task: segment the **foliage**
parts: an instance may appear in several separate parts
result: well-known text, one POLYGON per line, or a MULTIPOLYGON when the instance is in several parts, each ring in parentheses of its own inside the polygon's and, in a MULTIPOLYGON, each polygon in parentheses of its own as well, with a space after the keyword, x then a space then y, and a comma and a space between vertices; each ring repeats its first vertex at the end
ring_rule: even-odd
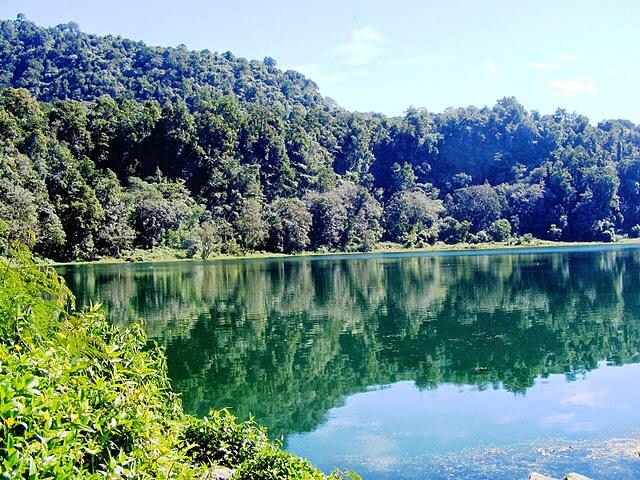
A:
POLYGON ((251 420, 238 423, 235 417, 226 410, 212 411, 202 420, 193 418, 183 434, 184 440, 190 445, 194 460, 199 463, 212 463, 228 467, 236 467, 240 465, 238 474, 234 478, 251 480, 258 479, 270 480, 275 479, 313 479, 320 480, 327 478, 307 462, 283 450, 281 442, 270 442, 265 431, 251 420))
POLYGON ((457 190, 453 194, 452 204, 450 208, 455 218, 460 221, 466 221, 470 223, 474 232, 482 230, 487 230, 492 223, 500 218, 501 214, 501 209, 500 200, 496 191, 488 184, 465 187, 457 190))
POLYGON ((426 194, 420 191, 409 192, 405 192, 396 193, 391 199, 387 205, 385 223, 387 227, 387 234, 392 241, 403 242, 411 235, 432 227, 437 221, 444 209, 441 201, 429 198, 426 194))
POLYGON ((309 233, 311 225, 311 216, 302 201, 298 199, 294 199, 278 198, 269 205, 269 230, 268 247, 270 251, 289 253, 295 253, 303 251, 309 242, 309 233))
POLYGON ((210 252, 330 250, 366 251, 383 239, 415 246, 436 241, 482 241, 495 221, 508 220, 513 235, 569 241, 588 240, 610 241, 631 233, 640 222, 640 127, 626 120, 606 120, 594 127, 586 117, 559 109, 550 116, 528 111, 513 98, 502 98, 493 107, 448 109, 438 114, 410 107, 402 117, 347 112, 320 95, 315 84, 297 72, 278 70, 276 60, 250 61, 225 53, 190 51, 183 47, 158 49, 117 37, 86 35, 74 23, 44 29, 23 18, 0 22, 0 217, 9 225, 9 238, 32 243, 35 253, 58 260, 92 259, 102 256, 127 256, 132 248, 183 248, 192 255, 196 228, 210 221, 221 227, 222 243, 210 252), (293 244, 285 246, 280 214, 270 207, 289 203, 293 244), (303 207, 311 217, 310 231, 305 233, 303 207), (291 201, 303 200, 292 210, 291 201))
POLYGON ((467 241, 471 225, 469 221, 465 220, 461 222, 452 217, 449 216, 442 219, 439 228, 439 236, 441 240, 448 244, 463 243, 467 241))
POLYGON ((493 240, 499 242, 503 242, 507 241, 510 237, 512 232, 511 226, 508 220, 504 219, 493 221, 488 230, 489 235, 491 236, 493 240))
POLYGON ((212 411, 208 420, 199 420, 184 414, 177 396, 172 392, 162 351, 155 345, 149 346, 140 323, 124 328, 112 326, 106 322, 98 304, 80 311, 73 308, 74 299, 62 280, 52 269, 34 264, 27 249, 14 245, 0 261, 0 391, 0 470, 5 478, 197 478, 212 464, 226 465, 237 470, 235 478, 279 478, 321 479, 325 477, 306 462, 280 450, 281 445, 270 442, 263 431, 251 422, 239 423, 227 413, 212 411))

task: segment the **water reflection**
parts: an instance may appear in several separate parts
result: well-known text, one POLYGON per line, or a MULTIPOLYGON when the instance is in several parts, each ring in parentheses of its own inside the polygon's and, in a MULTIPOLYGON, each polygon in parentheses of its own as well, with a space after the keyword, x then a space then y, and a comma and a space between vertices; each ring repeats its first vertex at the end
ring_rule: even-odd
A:
POLYGON ((418 389, 413 382, 399 382, 383 388, 349 396, 343 405, 330 411, 322 424, 311 433, 293 434, 288 437, 288 448, 327 471, 333 467, 354 468, 366 479, 418 479, 461 478, 501 480, 526 479, 530 471, 542 471, 561 479, 568 471, 577 469, 591 478, 637 479, 640 474, 640 462, 629 458, 628 465, 636 474, 622 475, 619 469, 625 462, 615 464, 615 470, 588 452, 578 452, 577 446, 588 440, 593 442, 589 447, 604 444, 603 440, 613 436, 632 434, 631 425, 640 426, 640 412, 636 407, 637 387, 640 380, 640 364, 631 364, 621 367, 601 365, 597 370, 579 376, 569 383, 560 374, 539 381, 523 395, 516 395, 503 389, 479 390, 472 386, 441 385, 434 389, 418 389))
POLYGON ((231 407, 239 417, 246 418, 251 413, 276 436, 310 431, 322 424, 329 409, 342 405, 347 395, 366 391, 369 386, 411 381, 421 390, 433 389, 445 383, 482 390, 500 388, 521 396, 534 385, 536 378, 562 373, 568 379, 597 367, 602 360, 617 366, 640 361, 640 249, 608 249, 598 252, 457 256, 377 257, 338 259, 312 259, 67 267, 60 269, 80 300, 101 298, 112 320, 119 323, 138 316, 146 318, 149 335, 166 348, 170 374, 187 410, 203 416, 211 407, 231 407))

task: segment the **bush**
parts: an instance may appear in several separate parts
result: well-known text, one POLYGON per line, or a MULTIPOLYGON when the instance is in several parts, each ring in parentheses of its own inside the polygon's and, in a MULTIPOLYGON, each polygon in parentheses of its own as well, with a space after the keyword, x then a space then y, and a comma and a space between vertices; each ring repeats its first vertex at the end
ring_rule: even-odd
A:
POLYGON ((476 235, 477 242, 480 243, 487 243, 491 242, 492 238, 486 231, 482 230, 480 230, 476 235))
POLYGON ((205 464, 214 464, 238 469, 234 479, 260 480, 301 479, 322 479, 327 478, 307 462, 281 449, 282 445, 278 442, 272 442, 268 440, 265 430, 252 421, 238 423, 235 417, 226 410, 217 411, 213 410, 205 420, 191 419, 184 433, 184 441, 191 446, 194 461, 205 464))
POLYGON ((510 239, 512 229, 509 221, 505 219, 500 219, 493 222, 492 223, 489 228, 489 234, 495 242, 505 242, 510 239))
POLYGON ((268 480, 291 479, 291 480, 316 479, 320 480, 326 478, 319 471, 314 468, 307 462, 272 445, 270 445, 248 460, 241 468, 239 478, 249 480, 268 480))
POLYGON ((3 460, 1 470, 12 478, 99 478, 104 476, 169 477, 196 470, 184 462, 185 456, 176 439, 181 426, 182 413, 179 404, 171 392, 162 354, 157 348, 148 348, 142 328, 137 324, 124 331, 108 325, 97 306, 79 312, 72 309, 73 297, 53 270, 35 265, 24 250, 13 250, 10 260, 2 260, 3 277, 0 281, 0 316, 3 326, 0 347, 0 456, 3 460), (184 465, 176 470, 175 464, 184 465))
POLYGON ((0 447, 0 470, 6 478, 54 478, 77 479, 122 478, 198 478, 213 463, 237 469, 235 478, 281 478, 320 479, 325 477, 306 462, 280 450, 281 445, 268 441, 265 432, 253 422, 238 423, 228 412, 211 412, 209 419, 199 420, 183 413, 180 402, 171 389, 163 353, 154 345, 149 346, 141 326, 136 324, 124 329, 108 325, 98 305, 78 312, 74 307, 74 298, 60 277, 50 268, 36 265, 25 247, 9 247, 7 257, 0 257, 0 447))
POLYGON ((522 235, 522 243, 525 244, 529 244, 533 243, 533 236, 529 233, 522 235))
POLYGON ((229 467, 247 461, 259 451, 267 447, 269 442, 265 431, 252 421, 238 423, 233 415, 226 410, 212 410, 206 419, 190 419, 189 423, 183 434, 184 441, 191 446, 191 454, 196 462, 207 464, 215 463, 222 466, 229 467))
POLYGON ((463 243, 469 240, 469 232, 472 224, 467 220, 460 222, 452 217, 446 217, 441 220, 439 227, 439 238, 443 241, 448 244, 463 243))

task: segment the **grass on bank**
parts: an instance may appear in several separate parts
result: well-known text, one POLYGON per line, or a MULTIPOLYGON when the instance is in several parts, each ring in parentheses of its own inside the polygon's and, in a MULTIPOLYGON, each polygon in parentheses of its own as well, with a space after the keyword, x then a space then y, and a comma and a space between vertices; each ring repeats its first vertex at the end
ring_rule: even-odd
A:
MULTIPOLYGON (((561 247, 600 246, 622 244, 640 244, 640 238, 624 238, 611 242, 569 242, 535 239, 537 238, 524 239, 516 239, 505 242, 471 243, 465 243, 447 244, 441 241, 433 245, 421 247, 406 247, 399 243, 389 242, 381 242, 372 250, 365 252, 327 251, 306 251, 299 253, 289 254, 270 252, 245 252, 234 255, 219 254, 208 257, 207 261, 238 259, 284 258, 293 257, 306 257, 332 255, 348 255, 394 253, 431 253, 457 251, 553 247, 561 247)), ((81 264, 152 263, 156 262, 203 261, 199 256, 190 257, 184 249, 164 247, 158 247, 150 250, 136 249, 120 257, 103 257, 96 260, 60 262, 48 262, 54 266, 81 264)))
MULTIPOLYGON (((162 351, 156 346, 150 346, 139 323, 125 329, 108 325, 98 306, 79 311, 75 309, 73 296, 53 269, 35 263, 26 247, 13 246, 0 261, 0 470, 2 479, 26 478, 31 479, 154 478, 177 479, 206 478, 207 472, 216 465, 235 469, 234 479, 329 479, 307 462, 281 449, 281 444, 269 441, 263 429, 251 421, 240 423, 227 411, 212 411, 206 420, 184 414, 179 398, 172 391, 162 351)), ((353 474, 336 473, 329 478, 358 478, 353 474)))

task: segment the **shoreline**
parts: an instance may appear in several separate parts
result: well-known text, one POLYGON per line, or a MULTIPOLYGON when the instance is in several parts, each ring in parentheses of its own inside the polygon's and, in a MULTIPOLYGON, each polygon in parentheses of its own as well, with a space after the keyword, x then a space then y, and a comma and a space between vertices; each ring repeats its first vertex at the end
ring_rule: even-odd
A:
POLYGON ((640 247, 640 239, 625 239, 614 242, 570 242, 539 240, 534 240, 528 244, 510 244, 506 242, 500 242, 473 244, 464 243, 458 244, 438 244, 427 247, 411 247, 407 248, 394 244, 381 244, 376 248, 369 251, 361 252, 337 251, 325 252, 305 251, 300 253, 290 254, 271 252, 256 252, 239 255, 218 255, 206 259, 198 258, 180 258, 174 250, 166 249, 139 251, 144 252, 141 260, 128 260, 124 258, 107 257, 96 260, 90 260, 59 262, 44 259, 47 265, 54 267, 85 265, 149 264, 157 263, 190 262, 212 262, 230 260, 272 259, 286 259, 318 257, 372 255, 383 254, 419 254, 455 252, 469 252, 491 250, 511 250, 588 247, 631 245, 636 244, 640 247), (149 257, 144 259, 145 254, 149 257))

